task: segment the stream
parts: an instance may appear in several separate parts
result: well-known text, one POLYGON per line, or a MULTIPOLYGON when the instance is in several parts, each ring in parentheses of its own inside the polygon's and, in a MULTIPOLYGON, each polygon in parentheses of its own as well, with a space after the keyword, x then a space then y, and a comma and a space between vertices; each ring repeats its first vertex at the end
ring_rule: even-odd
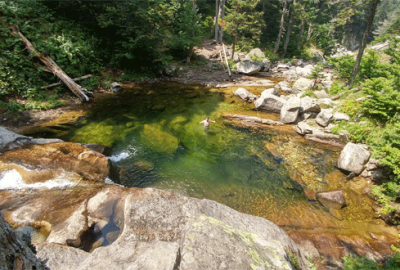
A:
MULTIPOLYGON (((242 212, 266 218, 287 230, 295 228, 312 229, 318 228, 339 229, 354 229, 354 222, 359 226, 378 226, 382 225, 371 208, 374 202, 361 193, 368 184, 358 177, 353 181, 347 181, 345 177, 335 166, 340 149, 313 143, 306 141, 289 126, 274 128, 254 129, 243 127, 223 118, 226 114, 245 114, 278 120, 278 115, 255 111, 253 104, 243 102, 231 94, 237 87, 214 89, 193 85, 168 84, 126 87, 119 95, 105 95, 97 99, 87 110, 87 116, 71 127, 60 126, 52 128, 52 132, 39 132, 33 135, 40 137, 56 137, 73 142, 96 143, 112 147, 113 153, 110 159, 122 168, 121 184, 130 187, 152 187, 191 197, 211 199, 222 203, 242 212), (315 200, 315 193, 336 189, 344 190, 347 206, 333 214, 315 200), (207 116, 216 121, 207 130, 199 123, 207 116)), ((265 89, 262 87, 246 87, 258 96, 265 89)))

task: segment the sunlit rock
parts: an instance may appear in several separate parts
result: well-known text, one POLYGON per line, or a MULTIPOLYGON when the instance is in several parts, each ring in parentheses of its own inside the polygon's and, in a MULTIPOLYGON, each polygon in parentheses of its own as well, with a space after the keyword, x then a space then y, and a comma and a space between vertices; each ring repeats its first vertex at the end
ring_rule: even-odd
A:
POLYGON ((314 85, 314 81, 313 80, 302 77, 301 77, 293 84, 292 89, 292 93, 296 94, 307 89, 309 89, 314 85))
POLYGON ((276 95, 267 94, 262 96, 253 102, 256 108, 257 109, 261 109, 278 113, 282 110, 281 109, 286 102, 283 98, 275 96, 276 95))
POLYGON ((317 115, 316 122, 318 124, 323 127, 327 127, 333 120, 333 115, 331 111, 329 110, 321 110, 321 112, 317 115))
POLYGON ((370 152, 362 145, 349 142, 350 143, 347 143, 343 150, 342 150, 338 160, 338 167, 343 170, 350 172, 354 172, 356 174, 360 174, 364 169, 365 164, 368 162, 370 156, 370 152))
POLYGON ((247 90, 244 88, 239 88, 235 91, 233 91, 233 93, 234 95, 239 97, 243 100, 245 101, 252 102, 257 99, 257 96, 251 93, 247 90))
POLYGON ((301 105, 300 102, 300 98, 296 97, 291 97, 284 105, 281 109, 280 115, 280 119, 283 123, 287 124, 296 122, 298 117, 301 105))

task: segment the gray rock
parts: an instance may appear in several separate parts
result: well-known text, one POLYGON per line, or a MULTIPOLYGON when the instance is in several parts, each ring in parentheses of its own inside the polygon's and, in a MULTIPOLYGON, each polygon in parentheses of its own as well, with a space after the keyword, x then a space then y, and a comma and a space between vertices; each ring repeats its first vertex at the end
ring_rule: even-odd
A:
POLYGON ((286 64, 278 64, 277 66, 277 70, 278 72, 282 72, 288 70, 289 70, 290 66, 286 64))
POLYGON ((286 81, 282 81, 278 83, 277 86, 280 89, 284 92, 287 93, 292 93, 292 89, 286 81))
POLYGON ((318 104, 324 104, 328 106, 333 106, 337 104, 337 102, 332 100, 331 98, 322 98, 318 99, 318 104))
POLYGON ((263 69, 264 65, 262 62, 257 62, 244 61, 237 63, 237 71, 241 73, 249 75, 257 73, 263 69))
POLYGON ((333 81, 328 80, 325 80, 321 81, 321 84, 328 89, 330 89, 333 83, 333 81))
POLYGON ((122 89, 121 85, 117 82, 113 82, 112 84, 111 82, 111 85, 109 89, 109 91, 117 93, 118 92, 122 89))
POLYGON ((314 85, 314 81, 313 80, 301 77, 293 84, 292 88, 292 92, 295 94, 297 94, 299 92, 303 91, 307 89, 309 89, 314 85))
POLYGON ((333 118, 334 116, 334 121, 348 121, 350 120, 350 116, 344 113, 336 112, 335 114, 334 112, 333 118))
POLYGON ((294 127, 295 131, 302 135, 308 134, 312 134, 313 133, 313 129, 305 122, 302 121, 300 122, 294 127))
POLYGON ((24 136, 8 130, 8 129, 5 128, 0 126, 0 147, 5 145, 16 140, 16 139, 25 138, 30 138, 25 136, 24 136))
POLYGON ((269 95, 274 95, 279 97, 280 96, 278 92, 275 88, 269 88, 267 89, 262 92, 260 97, 266 96, 269 95))
POLYGON ((239 97, 245 101, 253 102, 253 101, 257 99, 257 96, 251 93, 247 90, 244 88, 239 88, 235 91, 233 91, 233 93, 234 95, 239 97))
POLYGON ((280 117, 280 121, 286 124, 292 123, 296 122, 299 114, 300 108, 300 98, 294 96, 294 97, 289 98, 282 108, 281 107, 280 117))
POLYGON ((264 59, 265 58, 265 54, 263 53, 261 49, 257 48, 252 49, 248 54, 251 57, 256 57, 260 59, 264 59))
POLYGON ((318 99, 329 98, 329 96, 326 92, 325 90, 320 90, 322 91, 314 91, 314 93, 318 99))
POLYGON ((280 113, 281 109, 282 108, 286 101, 280 97, 278 97, 274 95, 267 94, 265 95, 261 95, 254 103, 256 109, 261 109, 273 112, 280 113))
POLYGON ((231 269, 235 270, 268 269, 295 269, 288 254, 289 252, 295 255, 300 269, 309 269, 308 263, 300 249, 282 229, 265 219, 240 213, 224 205, 208 200, 193 199, 174 195, 167 192, 149 188, 149 189, 132 190, 118 209, 122 209, 123 215, 118 215, 123 221, 123 230, 117 240, 110 245, 97 248, 91 253, 74 252, 70 247, 46 244, 38 245, 40 258, 48 260, 48 264, 55 269, 75 270, 96 269, 179 269, 183 270, 200 269, 231 269))
POLYGON ((295 67, 293 67, 287 70, 285 70, 282 72, 282 76, 290 79, 295 78, 297 78, 298 77, 295 67))
POLYGON ((370 156, 370 152, 363 147, 362 145, 349 142, 350 143, 347 143, 343 150, 342 150, 338 160, 338 168, 349 172, 353 172, 357 174, 357 175, 361 173, 364 169, 364 166, 367 162, 370 156))
POLYGON ((316 123, 323 127, 327 127, 333 120, 333 115, 331 111, 329 110, 323 110, 317 115, 316 122, 316 123))
POLYGON ((320 106, 317 101, 317 100, 308 96, 305 97, 300 99, 300 113, 306 113, 310 112, 319 113, 321 110, 320 106))
POLYGON ((314 112, 305 112, 307 113, 302 113, 301 115, 303 120, 311 119, 315 119, 317 117, 318 113, 314 112))

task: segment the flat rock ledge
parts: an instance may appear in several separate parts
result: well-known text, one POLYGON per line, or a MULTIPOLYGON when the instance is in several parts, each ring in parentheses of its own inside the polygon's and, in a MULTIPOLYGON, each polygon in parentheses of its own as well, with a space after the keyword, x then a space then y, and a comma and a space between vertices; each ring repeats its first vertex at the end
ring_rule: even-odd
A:
MULTIPOLYGON (((53 216, 51 232, 45 241, 36 245, 38 257, 46 262, 50 269, 76 270, 91 269, 166 269, 176 270, 209 269, 235 269, 239 270, 268 269, 310 269, 307 260, 295 242, 279 227, 266 219, 241 213, 226 206, 210 200, 202 200, 180 196, 156 189, 125 188, 113 185, 105 185, 88 196, 89 190, 75 191, 74 205, 75 209, 68 214, 69 218, 60 221, 55 213, 47 213, 61 200, 59 191, 52 190, 28 195, 27 204, 41 205, 31 212, 26 206, 21 206, 8 211, 6 214, 14 225, 17 221, 41 219, 45 216, 53 216), (103 228, 110 223, 116 224, 121 228, 119 234, 113 242, 108 245, 94 248, 101 238, 94 243, 90 253, 78 248, 77 242, 86 242, 82 235, 87 235, 91 228, 103 228), (292 262, 292 258, 296 258, 296 263, 292 262)), ((71 211, 72 204, 66 208, 71 211)), ((110 238, 108 234, 104 238, 110 238)))

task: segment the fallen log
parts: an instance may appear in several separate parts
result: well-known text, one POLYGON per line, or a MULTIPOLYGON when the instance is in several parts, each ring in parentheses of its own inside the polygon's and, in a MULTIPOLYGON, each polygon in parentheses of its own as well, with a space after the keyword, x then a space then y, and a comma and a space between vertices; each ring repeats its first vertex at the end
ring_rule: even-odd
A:
POLYGON ((306 140, 308 140, 316 142, 330 145, 341 148, 344 148, 345 145, 344 144, 329 140, 325 140, 317 137, 315 135, 307 134, 304 136, 306 140))
POLYGON ((90 93, 84 88, 79 85, 68 76, 51 58, 40 53, 36 49, 28 39, 19 31, 17 27, 11 26, 10 28, 13 34, 17 35, 22 40, 26 47, 29 53, 36 57, 56 76, 78 97, 83 101, 89 101, 89 97, 86 95, 90 93))
POLYGON ((281 122, 268 119, 251 116, 243 115, 225 115, 224 118, 231 119, 235 118, 241 120, 248 122, 257 123, 266 125, 277 126, 281 126, 285 125, 281 122))
MULTIPOLYGON (((76 82, 79 81, 84 80, 91 77, 93 75, 89 74, 87 75, 86 75, 72 79, 72 80, 76 82)), ((42 86, 41 89, 46 89, 58 86, 64 84, 61 82, 57 82, 59 83, 54 83, 46 86, 42 86)))

